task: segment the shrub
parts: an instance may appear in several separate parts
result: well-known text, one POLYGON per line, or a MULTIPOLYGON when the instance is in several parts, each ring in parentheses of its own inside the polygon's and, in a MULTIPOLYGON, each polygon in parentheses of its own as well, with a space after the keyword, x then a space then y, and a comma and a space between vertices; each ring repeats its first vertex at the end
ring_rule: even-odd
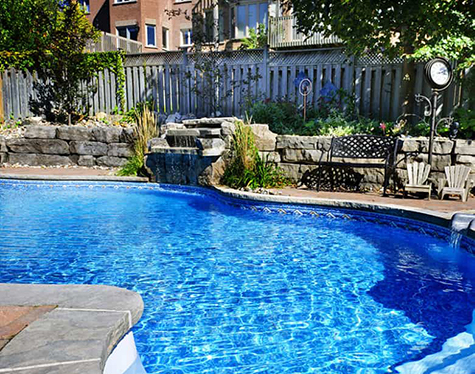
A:
POLYGON ((154 113, 150 110, 149 106, 145 104, 140 104, 135 111, 135 119, 134 134, 135 138, 134 147, 134 154, 128 161, 126 165, 119 170, 118 175, 125 176, 135 176, 141 174, 146 175, 144 168, 144 158, 148 148, 148 141, 153 138, 157 137, 159 134, 157 123, 154 113))
POLYGON ((470 139, 475 139, 475 110, 460 108, 455 111, 454 115, 454 119, 459 122, 459 126, 458 135, 459 138, 470 139))
POLYGON ((268 188, 285 186, 288 182, 281 169, 277 168, 274 164, 262 159, 255 144, 255 140, 254 135, 250 126, 246 126, 243 122, 237 122, 235 132, 233 137, 232 154, 231 159, 226 168, 221 182, 233 188, 248 187, 254 189, 259 187, 268 188))

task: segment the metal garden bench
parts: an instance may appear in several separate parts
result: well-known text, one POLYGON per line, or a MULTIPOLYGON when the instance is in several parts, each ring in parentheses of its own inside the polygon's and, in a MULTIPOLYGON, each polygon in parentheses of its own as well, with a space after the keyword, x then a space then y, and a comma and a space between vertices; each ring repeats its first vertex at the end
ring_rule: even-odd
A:
MULTIPOLYGON (((319 162, 319 169, 322 170, 322 166, 326 166, 334 168, 384 168, 384 174, 383 193, 385 196, 391 173, 394 172, 396 163, 396 155, 402 143, 398 138, 386 136, 364 135, 352 135, 350 136, 336 137, 332 138, 331 145, 327 160, 323 162, 323 153, 319 162)), ((335 187, 331 184, 331 191, 335 187)))

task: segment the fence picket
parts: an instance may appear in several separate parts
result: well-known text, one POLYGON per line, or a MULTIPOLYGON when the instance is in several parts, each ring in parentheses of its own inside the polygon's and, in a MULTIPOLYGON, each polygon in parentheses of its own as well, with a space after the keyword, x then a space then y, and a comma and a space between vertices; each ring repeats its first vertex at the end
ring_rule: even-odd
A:
MULTIPOLYGON (((330 81, 337 87, 355 94, 356 106, 362 114, 377 119, 396 120, 401 111, 401 84, 404 78, 401 63, 384 64, 376 57, 356 59, 332 52, 336 59, 328 55, 328 51, 268 52, 253 50, 252 51, 224 52, 218 63, 220 77, 216 92, 213 78, 195 69, 193 55, 174 52, 138 55, 127 55, 125 63, 125 110, 131 109, 140 101, 153 100, 156 110, 163 115, 178 112, 184 114, 193 113, 199 116, 209 115, 216 108, 212 101, 218 100, 221 114, 240 116, 244 114, 243 107, 246 103, 269 98, 273 100, 286 99, 302 105, 303 99, 294 84, 298 72, 305 72, 313 84, 313 89, 308 98, 308 104, 318 105, 322 87, 330 81)), ((37 79, 35 74, 10 70, 3 72, 3 107, 6 118, 18 119, 31 115, 31 101, 36 98, 35 85, 37 79)), ((88 84, 96 85, 96 92, 81 103, 90 114, 102 111, 112 114, 119 105, 117 94, 116 74, 107 69, 89 82, 82 82, 79 90, 84 93, 88 84)), ((443 109, 441 114, 448 115, 463 97, 462 87, 456 82, 442 94, 443 109)), ((430 95, 431 90, 423 77, 423 63, 417 63, 415 69, 415 93, 430 95)), ((423 105, 415 106, 415 112, 421 114, 423 105)))

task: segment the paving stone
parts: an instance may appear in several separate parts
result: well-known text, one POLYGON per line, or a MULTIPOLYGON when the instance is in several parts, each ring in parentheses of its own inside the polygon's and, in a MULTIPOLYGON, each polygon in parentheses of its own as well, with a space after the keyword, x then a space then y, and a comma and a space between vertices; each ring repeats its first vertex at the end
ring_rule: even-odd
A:
POLYGON ((56 138, 57 130, 58 126, 43 126, 31 125, 26 127, 25 132, 25 138, 44 139, 52 139, 56 138))
POLYGON ((73 154, 86 155, 103 156, 107 155, 108 151, 108 145, 104 143, 99 142, 83 141, 72 141, 70 144, 70 152, 73 154))
POLYGON ((14 139, 7 139, 7 147, 11 152, 20 153, 33 153, 44 154, 65 155, 69 154, 69 147, 68 143, 63 140, 55 139, 33 139, 18 138, 14 139))
POLYGON ((60 126, 57 130, 57 137, 60 139, 72 141, 89 141, 94 139, 92 129, 88 127, 80 126, 60 126))

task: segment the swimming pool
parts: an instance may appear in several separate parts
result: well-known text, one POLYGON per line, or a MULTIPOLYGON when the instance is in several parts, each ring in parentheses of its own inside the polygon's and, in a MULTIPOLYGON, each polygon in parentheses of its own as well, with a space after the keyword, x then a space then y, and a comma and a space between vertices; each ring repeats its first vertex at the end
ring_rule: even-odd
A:
POLYGON ((147 185, 64 182, 6 182, 0 180, 0 282, 109 284, 140 292, 145 302, 144 316, 134 330, 138 349, 147 373, 385 373, 408 361, 415 361, 439 351, 446 340, 463 332, 472 321, 472 312, 475 308, 475 257, 466 250, 454 250, 447 241, 448 231, 433 226, 375 214, 314 208, 252 204, 221 198, 215 193, 190 188, 166 189, 147 185))

